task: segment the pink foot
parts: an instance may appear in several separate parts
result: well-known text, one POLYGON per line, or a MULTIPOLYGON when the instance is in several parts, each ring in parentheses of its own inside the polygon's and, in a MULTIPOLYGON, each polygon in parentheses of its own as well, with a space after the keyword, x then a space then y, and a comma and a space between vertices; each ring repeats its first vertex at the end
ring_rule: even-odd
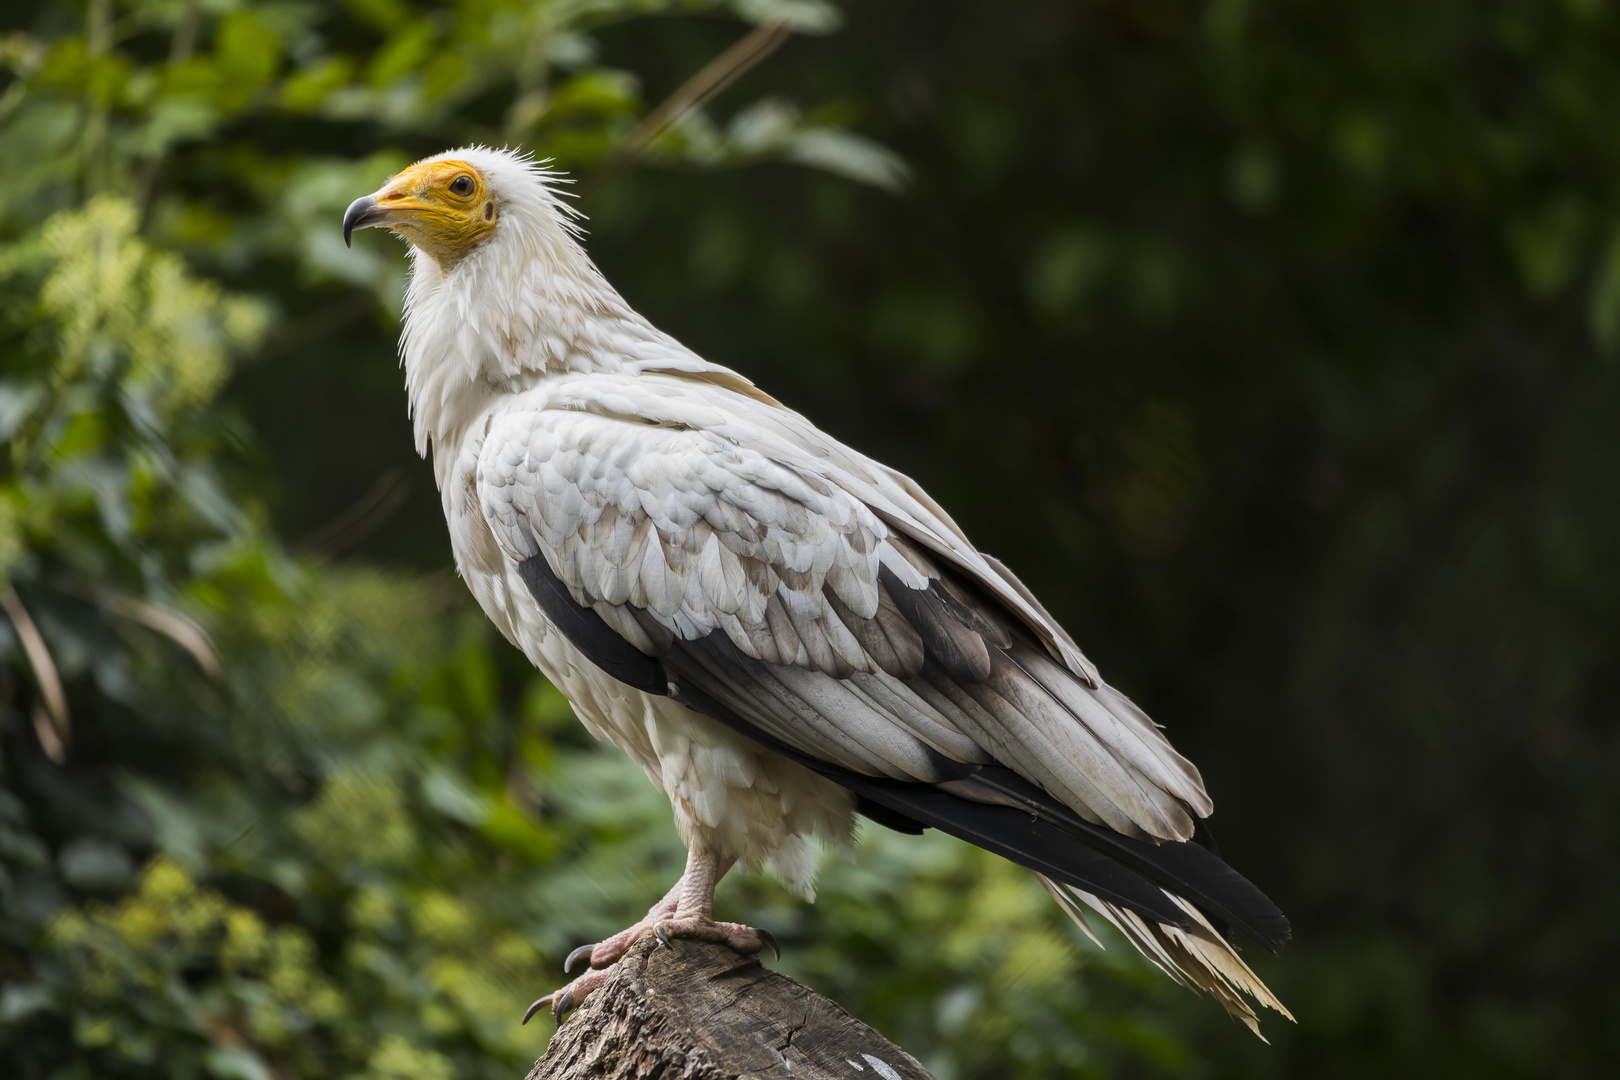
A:
POLYGON ((548 1006, 559 1023, 566 1012, 577 1007, 608 981, 612 968, 643 935, 653 934, 664 948, 673 948, 672 939, 687 938, 723 944, 742 954, 753 955, 768 945, 779 959, 780 951, 773 935, 741 924, 716 922, 711 918, 715 885, 736 859, 696 847, 689 852, 686 871, 666 896, 638 923, 599 943, 579 947, 569 954, 563 966, 566 974, 579 959, 588 956, 592 969, 562 988, 535 1001, 523 1016, 524 1024, 540 1009, 548 1006))
POLYGON ((659 921, 674 914, 677 905, 673 893, 649 910, 646 917, 628 928, 598 943, 580 946, 571 952, 564 962, 564 973, 569 972, 578 960, 587 957, 592 968, 607 968, 616 963, 638 939, 651 932, 659 921))
POLYGON ((672 909, 660 916, 658 907, 639 923, 593 946, 580 946, 565 960, 565 972, 582 956, 589 952, 591 969, 562 988, 535 1001, 524 1014, 524 1025, 542 1008, 549 1008, 559 1025, 565 1013, 582 1005, 589 996, 608 982, 614 966, 637 940, 651 932, 665 948, 673 948, 672 940, 680 938, 721 943, 742 954, 753 955, 768 946, 779 960, 780 950, 773 934, 741 924, 717 922, 704 915, 682 915, 672 909))
POLYGON ((766 931, 736 923, 717 922, 703 915, 683 915, 678 912, 654 924, 653 932, 663 946, 672 948, 671 938, 684 938, 719 943, 746 955, 756 954, 768 945, 776 958, 780 960, 780 949, 773 935, 766 931))
POLYGON ((524 1025, 542 1008, 549 1008, 559 1026, 565 1014, 583 1003, 587 997, 610 980, 612 972, 611 968, 593 969, 559 989, 533 1002, 526 1011, 522 1021, 524 1025))

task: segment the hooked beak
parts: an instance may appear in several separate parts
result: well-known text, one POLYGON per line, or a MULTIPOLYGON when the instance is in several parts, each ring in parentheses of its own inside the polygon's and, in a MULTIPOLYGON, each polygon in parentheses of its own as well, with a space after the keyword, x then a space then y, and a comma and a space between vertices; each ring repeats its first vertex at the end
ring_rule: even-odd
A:
POLYGON ((347 208, 342 222, 343 232, 346 247, 352 246, 352 233, 356 230, 382 224, 383 211, 378 207, 374 197, 367 195, 356 200, 347 208))
POLYGON ((343 220, 343 232, 346 246, 351 246, 352 233, 356 230, 373 227, 392 227, 396 224, 410 220, 413 215, 432 209, 407 190, 397 190, 391 186, 370 195, 359 198, 349 205, 343 220))

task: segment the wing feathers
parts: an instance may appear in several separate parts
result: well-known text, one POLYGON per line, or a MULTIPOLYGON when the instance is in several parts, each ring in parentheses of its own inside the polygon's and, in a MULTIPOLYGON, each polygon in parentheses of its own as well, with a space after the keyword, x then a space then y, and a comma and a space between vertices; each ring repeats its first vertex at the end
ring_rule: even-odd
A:
POLYGON ((993 759, 987 751, 934 710, 905 683, 887 673, 857 673, 850 681, 863 691, 872 702, 874 708, 946 756, 961 762, 987 763, 993 759))
POLYGON ((656 531, 645 545, 639 580, 646 598, 646 606, 659 615, 672 616, 680 609, 685 592, 685 582, 668 560, 669 545, 661 531, 656 531))
POLYGON ((858 616, 845 605, 835 593, 828 592, 827 600, 832 612, 848 629, 871 663, 887 674, 902 678, 911 678, 921 671, 925 658, 925 652, 921 635, 902 617, 887 590, 882 590, 874 615, 864 618, 858 616))
POLYGON ((854 682, 825 677, 822 673, 789 668, 782 671, 782 680, 823 717, 828 717, 841 733, 864 748, 878 760, 884 774, 901 780, 935 782, 951 779, 962 774, 959 767, 899 724, 854 682))
POLYGON ((1068 794, 1067 803, 1080 814, 1141 836, 1143 830, 1117 809, 1090 779, 1059 760, 1057 750, 1036 731, 1021 732, 1018 738, 1008 736, 1007 726, 1020 724, 1023 719, 992 691, 981 698, 956 682, 943 669, 930 665, 915 682, 936 707, 997 759, 1046 790, 1068 794), (1005 710, 999 718, 991 708, 1005 710))
POLYGON ((855 792, 861 807, 896 827, 935 826, 1031 867, 1082 927, 1082 907, 1098 912, 1176 981, 1208 991, 1253 1028, 1256 1018, 1245 997, 1282 1009, 1222 936, 1228 922, 1272 947, 1287 938, 1286 920, 1259 891, 1189 837, 1211 805, 1197 772, 1128 698, 1105 686, 1074 642, 1002 564, 981 556, 916 485, 829 442, 808 445, 800 428, 781 416, 745 437, 719 436, 733 415, 713 408, 691 424, 669 423, 631 384, 609 402, 512 414, 486 435, 475 492, 489 530, 551 622, 595 665, 638 690, 672 695, 855 792))
POLYGON ((944 592, 933 582, 926 590, 908 588, 885 567, 879 570, 879 579, 904 619, 920 636, 926 652, 952 677, 968 682, 979 682, 989 677, 991 668, 989 651, 984 638, 954 616, 942 598, 944 592))
MULTIPOLYGON (((1207 816, 1214 809, 1197 772, 1186 759, 1173 750, 1157 729, 1124 698, 1103 684, 1093 690, 1071 678, 1043 652, 1025 647, 1015 647, 1009 654, 1023 672, 1093 736, 1154 785, 1177 798, 1199 816, 1207 816)), ((1177 836, 1185 840, 1189 831, 1177 836)))
POLYGON ((797 753, 820 759, 861 774, 874 772, 873 765, 857 745, 844 738, 776 678, 743 668, 713 642, 706 640, 673 647, 664 662, 691 684, 705 686, 706 692, 773 738, 794 748, 797 753))
MULTIPOLYGON (((845 766, 918 781, 941 775, 939 760, 1004 762, 1085 818, 1139 838, 1180 839, 1191 835, 1193 816, 1211 809, 1197 773, 1127 700, 1078 674, 1031 636, 1031 602, 996 563, 976 570, 950 530, 935 535, 916 523, 938 509, 891 473, 868 476, 886 495, 869 504, 856 497, 863 481, 819 473, 812 462, 766 457, 705 430, 624 423, 606 416, 562 410, 541 410, 507 418, 491 431, 479 463, 479 500, 497 542, 515 555, 547 550, 565 591, 639 653, 669 657, 685 643, 723 643, 728 693, 746 700, 752 716, 776 715, 775 730, 801 732, 794 744, 823 750, 845 766), (1017 611, 1007 608, 1008 589, 1016 593, 1017 611)), ((612 407, 634 401, 632 385, 612 407)), ((712 654, 702 669, 719 678, 712 654)))
POLYGON ((702 373, 565 379, 512 398, 520 405, 486 423, 473 492, 492 536, 554 627, 604 672, 648 694, 668 693, 853 791, 863 807, 896 827, 935 826, 1034 868, 1082 927, 1082 905, 1100 913, 1176 980, 1208 990, 1253 1027, 1254 1014, 1241 995, 1282 1008, 1224 940, 1223 923, 1239 926, 1270 946, 1287 938, 1287 921, 1259 891, 1188 837, 1212 807, 1197 771, 1130 700, 1103 684, 1073 641, 1004 565, 975 551, 952 521, 913 482, 839 446, 800 419, 699 364, 702 373))
POLYGON ((724 673, 728 688, 736 699, 752 704, 751 712, 781 715, 782 711, 800 721, 791 741, 859 773, 886 776, 902 780, 943 778, 943 759, 920 741, 889 724, 873 723, 871 713, 841 682, 799 667, 771 667, 743 662, 727 642, 710 638, 674 649, 667 659, 684 674, 693 669, 681 659, 689 654, 702 668, 724 673))

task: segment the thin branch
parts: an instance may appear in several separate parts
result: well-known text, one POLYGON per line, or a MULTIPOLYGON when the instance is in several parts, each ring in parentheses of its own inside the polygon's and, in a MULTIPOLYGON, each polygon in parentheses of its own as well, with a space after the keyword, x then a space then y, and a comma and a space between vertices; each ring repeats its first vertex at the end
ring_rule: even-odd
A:
POLYGON ((365 494, 336 517, 326 522, 296 543, 296 548, 318 554, 333 555, 351 548, 375 532, 403 505, 413 486, 409 473, 401 467, 391 467, 383 472, 365 494))
POLYGON ((773 19, 759 25, 737 42, 716 57, 643 118, 629 134, 615 159, 638 156, 662 134, 694 110, 699 109, 773 52, 791 36, 791 30, 784 19, 773 19))
POLYGON ((139 623, 171 639, 187 651, 208 675, 216 677, 221 674, 222 666, 209 635, 200 625, 179 611, 152 601, 130 595, 97 582, 87 587, 90 598, 110 612, 139 623))
POLYGON ((71 736, 71 722, 64 688, 46 642, 12 585, 8 581, 0 591, 0 606, 13 623, 40 688, 42 702, 35 707, 33 721, 43 749, 52 760, 59 764, 64 761, 71 736))

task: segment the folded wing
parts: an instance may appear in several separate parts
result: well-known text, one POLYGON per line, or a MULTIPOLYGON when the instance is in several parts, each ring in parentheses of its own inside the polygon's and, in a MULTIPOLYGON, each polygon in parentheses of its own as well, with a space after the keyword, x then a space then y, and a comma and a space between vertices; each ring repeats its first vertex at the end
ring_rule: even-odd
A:
POLYGON ((853 790, 867 815, 896 827, 939 827, 1029 866, 1060 887, 1195 941, 1203 923, 1239 926, 1271 948, 1287 936, 1286 920, 1258 891, 1193 840, 1197 821, 1212 809, 1197 772, 1130 701, 1101 681, 1078 649, 1005 568, 979 554, 913 483, 847 451, 769 400, 743 399, 706 379, 695 386, 643 376, 550 396, 541 407, 512 411, 493 421, 478 462, 477 492, 488 527, 552 622, 608 674, 649 693, 669 693, 853 790))

